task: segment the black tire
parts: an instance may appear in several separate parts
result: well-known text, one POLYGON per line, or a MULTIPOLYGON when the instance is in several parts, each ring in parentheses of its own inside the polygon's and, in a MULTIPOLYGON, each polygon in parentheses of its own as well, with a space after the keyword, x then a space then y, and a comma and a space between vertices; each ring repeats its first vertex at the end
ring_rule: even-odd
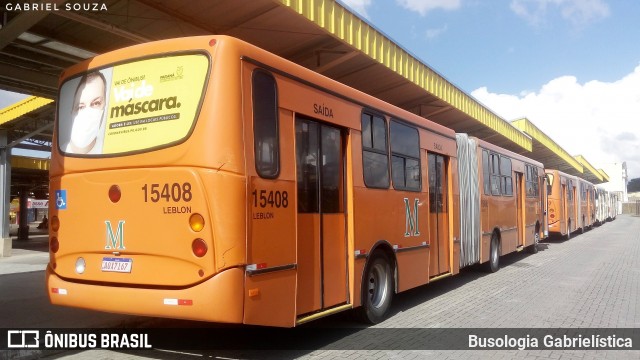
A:
POLYGON ((500 253, 500 243, 497 235, 494 233, 492 236, 490 246, 489 260, 486 264, 486 271, 493 273, 498 271, 500 267, 499 263, 500 253))
POLYGON ((571 238, 571 223, 569 220, 568 224, 567 233, 565 236, 565 239, 568 240, 572 239, 571 238))
POLYGON ((360 318, 365 322, 375 324, 384 320, 390 307, 394 291, 394 279, 391 262, 385 254, 381 252, 375 252, 366 267, 362 285, 362 306, 360 310, 360 318))
POLYGON ((538 245, 540 241, 539 231, 536 231, 534 235, 534 243, 527 248, 529 249, 527 249, 529 253, 534 254, 538 253, 538 245))

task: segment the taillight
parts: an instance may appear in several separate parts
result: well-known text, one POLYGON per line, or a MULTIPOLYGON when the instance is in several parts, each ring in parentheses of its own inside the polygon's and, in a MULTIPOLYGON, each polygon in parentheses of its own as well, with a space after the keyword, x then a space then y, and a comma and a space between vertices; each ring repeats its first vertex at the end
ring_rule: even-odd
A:
POLYGON ((203 216, 197 213, 194 213, 194 214, 190 216, 189 221, 190 226, 193 231, 197 232, 201 231, 204 227, 204 220, 203 216))
POLYGON ((57 216, 53 216, 50 221, 51 231, 52 229, 55 233, 56 232, 59 230, 60 226, 60 221, 58 217, 57 216))
POLYGON ((205 256, 208 250, 208 248, 206 243, 203 239, 197 238, 199 239, 195 239, 192 243, 192 250, 195 256, 200 257, 201 257, 205 256))
POLYGON ((55 236, 50 239, 50 251, 53 253, 57 253, 57 252, 59 249, 59 242, 57 238, 55 236))
POLYGON ((121 198, 121 191, 118 185, 112 185, 109 189, 108 193, 109 199, 112 201, 110 202, 117 203, 121 198))

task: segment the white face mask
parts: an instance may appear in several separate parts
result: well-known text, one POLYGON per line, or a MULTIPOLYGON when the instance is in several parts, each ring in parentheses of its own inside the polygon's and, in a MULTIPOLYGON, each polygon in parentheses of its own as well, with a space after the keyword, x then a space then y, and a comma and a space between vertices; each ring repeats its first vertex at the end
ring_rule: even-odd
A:
POLYGON ((103 109, 84 108, 84 109, 79 110, 74 119, 71 135, 71 142, 78 148, 83 148, 87 146, 96 139, 101 122, 103 113, 103 109))

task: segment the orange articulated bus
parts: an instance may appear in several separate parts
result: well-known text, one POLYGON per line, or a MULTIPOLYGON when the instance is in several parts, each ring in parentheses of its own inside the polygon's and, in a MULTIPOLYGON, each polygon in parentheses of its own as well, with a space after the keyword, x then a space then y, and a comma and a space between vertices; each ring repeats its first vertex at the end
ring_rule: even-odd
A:
POLYGON ((615 220, 618 213, 622 206, 621 203, 622 193, 618 191, 610 191, 608 192, 609 196, 609 215, 607 219, 607 220, 611 221, 615 220))
MULTIPOLYGON (((471 175, 458 173, 458 149, 453 131, 336 82, 244 42, 226 36, 207 36, 147 43, 101 55, 66 70, 61 79, 51 165, 50 260, 47 270, 47 293, 54 304, 121 313, 233 323, 289 327, 355 307, 366 321, 377 322, 384 318, 394 294, 459 272, 461 265, 488 262, 490 258, 536 244, 540 233, 541 165, 481 141, 469 166, 475 171, 478 209, 482 198, 482 229, 477 228, 472 239, 461 235, 460 203, 468 198, 460 193, 459 182, 471 175), (477 260, 460 261, 461 243, 476 248, 477 260), (488 182, 483 176, 485 166, 491 166, 488 196, 482 189, 488 182), (495 161, 482 162, 484 151, 495 161), (491 240, 497 232, 497 246, 491 240)), ((468 218, 480 224, 480 210, 468 218)), ((491 259, 492 269, 497 270, 497 259, 491 259)))
POLYGON ((611 197, 609 192, 601 187, 599 186, 595 188, 595 193, 596 215, 595 222, 597 225, 601 225, 605 223, 609 219, 611 212, 611 197))
POLYGON ((584 179, 578 178, 578 205, 579 203, 577 219, 578 225, 578 230, 582 233, 586 230, 591 228, 595 221, 595 206, 594 185, 584 179))
POLYGON ((578 226, 578 210, 579 206, 577 189, 578 179, 577 177, 556 170, 544 169, 548 180, 547 192, 548 204, 548 219, 549 233, 562 236, 568 239, 571 237, 571 233, 577 230, 578 226))
POLYGON ((460 169, 461 208, 462 256, 461 264, 486 263, 489 271, 497 271, 499 267, 499 256, 527 248, 533 253, 537 252, 537 244, 544 235, 546 227, 544 209, 546 195, 544 171, 542 164, 476 138, 469 138, 462 134, 458 134, 458 160, 461 165, 468 161, 474 164, 471 169, 460 169), (479 229, 467 232, 465 222, 473 222, 478 220, 479 229), (478 199, 480 211, 465 204, 466 199, 478 199), (473 178, 472 191, 465 191, 467 187, 465 178, 473 178), (471 149, 466 151, 476 156, 474 160, 466 160, 465 147, 471 149), (479 236, 481 240, 470 242, 473 236, 479 236), (480 214, 479 220, 474 214, 480 214), (474 176, 464 176, 470 173, 474 176), (475 243, 481 245, 475 248, 475 243))

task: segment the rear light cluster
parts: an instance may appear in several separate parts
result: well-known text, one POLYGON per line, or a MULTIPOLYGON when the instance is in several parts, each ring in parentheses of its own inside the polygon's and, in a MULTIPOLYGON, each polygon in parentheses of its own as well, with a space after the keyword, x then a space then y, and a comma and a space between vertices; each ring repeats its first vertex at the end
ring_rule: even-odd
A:
POLYGON ((111 202, 116 203, 121 199, 121 191, 118 185, 113 185, 109 188, 108 195, 108 196, 111 201, 111 202))
POLYGON ((50 240, 50 251, 53 253, 57 253, 59 249, 59 242, 56 236, 52 236, 50 240))
POLYGON ((203 239, 197 238, 192 243, 192 250, 194 254, 198 257, 202 257, 206 255, 208 248, 206 243, 203 239))
POLYGON ((199 232, 203 229, 205 224, 203 216, 197 213, 196 213, 192 215, 191 216, 189 220, 190 228, 195 232, 199 232))
MULTIPOLYGON (((195 256, 200 257, 205 256, 208 251, 208 247, 205 241, 200 238, 196 238, 192 243, 192 251, 195 256)), ((193 213, 189 219, 189 223, 191 230, 195 232, 199 232, 203 230, 205 224, 204 217, 197 213, 193 213)))
POLYGON ((58 217, 57 216, 53 216, 50 222, 50 229, 56 232, 59 230, 60 226, 60 221, 58 217))
MULTIPOLYGON (((197 257, 200 258, 204 257, 208 251, 208 247, 206 241, 201 238, 197 238, 192 241, 191 246, 193 254, 197 257)), ((190 216, 189 221, 189 225, 192 231, 197 233, 202 231, 204 229, 205 223, 204 217, 200 213, 195 213, 190 216)), ((198 273, 199 277, 204 277, 205 273, 203 269, 199 269, 198 273)))
POLYGON ((57 236, 57 232, 59 231, 60 227, 60 221, 58 217, 54 215, 51 218, 49 226, 52 232, 49 245, 50 245, 50 252, 54 254, 58 252, 59 248, 59 242, 57 236))
MULTIPOLYGON (((49 244, 50 254, 56 254, 59 250, 60 246, 57 233, 60 228, 60 221, 57 215, 52 215, 49 221, 50 237, 49 244)), ((52 255, 50 258, 50 264, 51 268, 55 270, 57 265, 52 255)))

